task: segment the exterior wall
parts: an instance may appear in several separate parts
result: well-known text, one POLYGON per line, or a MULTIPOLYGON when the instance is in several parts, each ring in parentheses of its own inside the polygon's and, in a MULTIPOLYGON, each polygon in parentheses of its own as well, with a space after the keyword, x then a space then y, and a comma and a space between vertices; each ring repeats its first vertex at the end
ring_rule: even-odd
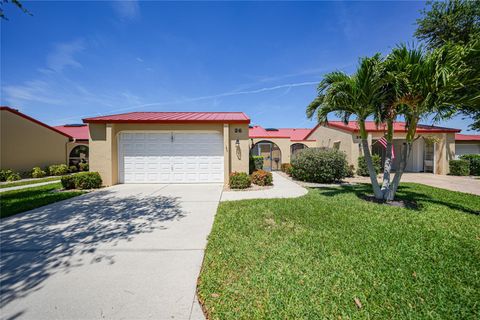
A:
POLYGON ((311 134, 309 138, 316 140, 316 146, 319 147, 329 148, 333 148, 335 142, 340 142, 339 150, 345 152, 349 164, 354 165, 355 169, 357 166, 358 158, 361 153, 360 143, 360 139, 357 139, 357 135, 350 132, 332 128, 325 126, 318 126, 316 130, 311 134))
POLYGON ((89 153, 90 171, 97 171, 101 174, 104 185, 112 185, 117 184, 119 180, 118 173, 118 134, 124 131, 186 131, 190 132, 194 131, 203 132, 207 131, 211 132, 213 131, 221 133, 224 137, 225 184, 228 180, 229 173, 235 171, 244 172, 248 172, 248 124, 173 124, 154 124, 132 123, 104 124, 89 123, 90 134, 89 153), (239 147, 235 146, 237 138, 239 141, 239 147), (237 132, 239 128, 243 132, 237 132))
POLYGON ((266 141, 275 143, 279 148, 281 152, 281 163, 290 163, 291 159, 291 146, 297 143, 301 143, 305 145, 310 148, 316 146, 316 141, 292 141, 288 138, 255 138, 250 141, 249 151, 257 142, 266 141))
POLYGON ((43 167, 54 164, 65 164, 67 160, 66 148, 69 138, 63 135, 22 117, 7 110, 0 110, 0 168, 5 169, 11 169, 17 171, 30 171, 33 167, 38 166, 43 167))
POLYGON ((455 157, 458 158, 462 155, 467 154, 480 154, 480 141, 458 141, 458 139, 455 143, 455 157))

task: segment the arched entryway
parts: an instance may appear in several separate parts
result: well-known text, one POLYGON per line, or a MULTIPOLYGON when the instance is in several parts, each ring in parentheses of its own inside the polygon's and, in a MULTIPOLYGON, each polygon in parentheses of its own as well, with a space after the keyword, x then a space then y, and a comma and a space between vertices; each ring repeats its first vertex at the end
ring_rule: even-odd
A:
POLYGON ((263 166, 264 170, 269 171, 273 171, 280 170, 282 162, 281 156, 282 157, 281 151, 277 144, 273 142, 266 140, 262 140, 253 145, 250 154, 256 156, 262 156, 264 160, 264 164, 263 166))
POLYGON ((295 156, 298 152, 304 149, 308 148, 305 144, 301 143, 294 143, 296 144, 292 144, 290 148, 291 156, 291 158, 295 156))
POLYGON ((77 145, 70 151, 69 158, 69 164, 70 166, 77 165, 80 163, 88 163, 89 153, 89 147, 85 145, 77 145))

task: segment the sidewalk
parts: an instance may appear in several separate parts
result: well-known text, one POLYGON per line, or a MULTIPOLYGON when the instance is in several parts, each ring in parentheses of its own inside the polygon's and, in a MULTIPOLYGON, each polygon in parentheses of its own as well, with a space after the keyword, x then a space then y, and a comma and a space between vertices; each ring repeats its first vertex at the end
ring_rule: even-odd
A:
POLYGON ((252 191, 224 191, 220 201, 231 201, 247 199, 258 199, 281 198, 293 198, 302 196, 306 194, 307 190, 294 182, 287 179, 283 177, 279 174, 275 172, 272 172, 273 178, 273 188, 268 189, 264 190, 252 191))
POLYGON ((39 183, 23 185, 5 188, 0 189, 0 193, 6 192, 9 191, 17 190, 21 189, 37 187, 50 184, 57 183, 61 180, 60 179, 58 180, 48 181, 39 183))

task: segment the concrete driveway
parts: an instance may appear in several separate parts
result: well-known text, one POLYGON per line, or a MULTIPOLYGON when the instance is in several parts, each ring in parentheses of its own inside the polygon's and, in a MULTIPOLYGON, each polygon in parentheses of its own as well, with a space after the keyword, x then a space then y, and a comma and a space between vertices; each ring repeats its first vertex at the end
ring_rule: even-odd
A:
POLYGON ((203 315, 195 297, 196 283, 201 266, 207 237, 210 231, 222 191, 222 185, 118 185, 11 217, 0 221, 1 248, 0 271, 1 292, 0 318, 8 319, 202 319, 203 315))

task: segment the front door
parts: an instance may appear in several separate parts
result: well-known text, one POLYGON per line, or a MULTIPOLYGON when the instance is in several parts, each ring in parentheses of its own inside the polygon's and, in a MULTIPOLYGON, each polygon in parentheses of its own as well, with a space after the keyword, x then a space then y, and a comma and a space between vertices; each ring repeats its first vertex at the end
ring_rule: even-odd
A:
POLYGON ((267 143, 260 143, 258 147, 259 152, 259 156, 262 156, 263 158, 264 163, 263 164, 263 169, 267 171, 271 171, 272 167, 271 155, 272 153, 272 148, 271 144, 267 143))

